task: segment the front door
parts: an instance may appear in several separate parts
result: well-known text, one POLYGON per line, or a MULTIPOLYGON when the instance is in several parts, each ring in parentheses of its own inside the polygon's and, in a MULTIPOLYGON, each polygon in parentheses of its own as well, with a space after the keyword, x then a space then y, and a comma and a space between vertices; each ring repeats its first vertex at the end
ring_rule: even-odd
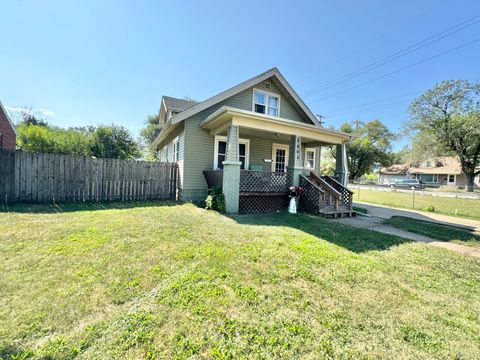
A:
POLYGON ((273 144, 272 149, 272 172, 286 172, 288 163, 289 147, 288 145, 280 144, 273 144))

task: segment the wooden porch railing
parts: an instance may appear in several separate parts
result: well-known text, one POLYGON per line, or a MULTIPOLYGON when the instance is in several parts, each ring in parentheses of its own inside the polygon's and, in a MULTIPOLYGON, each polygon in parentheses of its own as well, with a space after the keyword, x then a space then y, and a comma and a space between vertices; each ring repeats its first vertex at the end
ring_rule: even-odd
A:
POLYGON ((332 187, 339 193, 341 194, 341 201, 342 205, 347 206, 350 211, 353 207, 353 191, 342 185, 336 178, 328 176, 321 176, 320 178, 322 179, 332 187))
POLYGON ((291 183, 291 175, 286 172, 272 172, 262 171, 242 170, 240 173, 240 193, 281 193, 286 194, 291 183))
POLYGON ((317 176, 315 173, 311 172, 309 178, 315 183, 322 189, 323 189, 325 193, 324 198, 324 205, 333 207, 334 211, 338 211, 341 199, 341 193, 339 192, 331 185, 321 177, 317 176))
POLYGON ((312 181, 306 177, 300 174, 299 185, 305 189, 300 197, 299 206, 299 210, 313 214, 319 214, 320 211, 324 204, 323 203, 325 194, 324 190, 323 190, 312 181))

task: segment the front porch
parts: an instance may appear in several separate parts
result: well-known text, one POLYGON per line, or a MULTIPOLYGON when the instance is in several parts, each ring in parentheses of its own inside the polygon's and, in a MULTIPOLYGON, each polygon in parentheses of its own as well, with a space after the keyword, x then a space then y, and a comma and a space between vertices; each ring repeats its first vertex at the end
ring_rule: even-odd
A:
MULTIPOLYGON (((269 213, 287 210, 289 201, 288 189, 293 183, 292 172, 276 172, 245 170, 240 170, 238 213, 242 214, 255 213, 269 213)), ((320 176, 312 172, 307 175, 299 175, 299 186, 304 187, 304 192, 300 197, 299 210, 305 212, 326 217, 351 216, 353 211, 352 206, 353 193, 342 185, 335 177, 320 176)), ((224 170, 208 170, 203 172, 209 188, 217 187, 223 189, 224 175, 224 170)))
POLYGON ((271 212, 285 209, 288 205, 287 193, 289 186, 303 186, 310 196, 302 196, 300 207, 306 211, 318 214, 325 213, 327 209, 331 213, 336 214, 342 211, 351 212, 351 193, 346 188, 348 173, 346 162, 346 142, 351 137, 347 134, 310 124, 258 114, 253 112, 226 107, 222 107, 199 124, 215 138, 214 169, 210 171, 203 171, 209 187, 220 186, 225 197, 226 209, 228 213, 271 212), (336 146, 336 178, 320 176, 320 155, 322 146, 336 146))

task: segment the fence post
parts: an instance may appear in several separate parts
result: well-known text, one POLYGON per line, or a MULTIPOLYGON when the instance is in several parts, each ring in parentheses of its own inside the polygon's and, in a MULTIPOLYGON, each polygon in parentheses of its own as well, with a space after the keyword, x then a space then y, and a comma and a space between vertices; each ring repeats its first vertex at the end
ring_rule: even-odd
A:
POLYGON ((414 186, 413 190, 413 194, 412 192, 413 196, 413 203, 412 206, 413 204, 413 209, 415 209, 415 191, 416 191, 414 186))

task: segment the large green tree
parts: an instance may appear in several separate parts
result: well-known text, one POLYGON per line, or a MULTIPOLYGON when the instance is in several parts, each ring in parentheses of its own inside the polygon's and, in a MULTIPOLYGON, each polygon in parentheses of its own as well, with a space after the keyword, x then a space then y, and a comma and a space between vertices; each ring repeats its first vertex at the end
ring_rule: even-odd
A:
POLYGON ((159 114, 153 115, 148 115, 145 121, 145 126, 140 132, 140 136, 141 146, 143 150, 145 158, 150 159, 156 158, 153 153, 152 144, 160 132, 162 128, 159 121, 159 114))
POLYGON ((374 166, 378 164, 382 166, 390 166, 394 158, 391 151, 392 141, 396 138, 395 134, 390 131, 380 120, 374 120, 367 123, 357 120, 356 121, 345 123, 341 126, 340 130, 351 134, 356 137, 347 144, 347 161, 349 172, 349 179, 354 180, 369 172, 373 171, 374 166))
POLYGON ((138 144, 134 139, 131 133, 125 127, 116 125, 111 125, 109 126, 100 126, 96 128, 94 132, 92 132, 92 142, 93 140, 92 155, 97 157, 106 158, 132 159, 141 156, 138 144))
POLYGON ((467 182, 467 191, 474 191, 474 179, 480 172, 480 83, 474 83, 464 80, 443 81, 414 100, 409 109, 411 119, 407 124, 407 129, 413 130, 417 139, 418 146, 432 149, 435 153, 443 155, 453 155, 458 157, 467 182))

